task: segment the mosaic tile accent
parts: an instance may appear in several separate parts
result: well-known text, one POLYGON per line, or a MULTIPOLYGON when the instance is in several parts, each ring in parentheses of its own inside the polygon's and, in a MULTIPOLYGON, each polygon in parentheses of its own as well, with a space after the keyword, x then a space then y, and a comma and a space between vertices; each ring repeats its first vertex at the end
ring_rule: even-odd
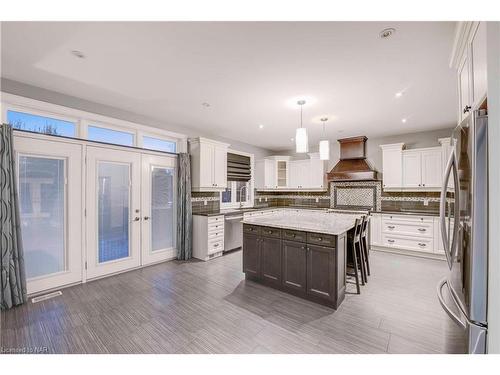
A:
POLYGON ((381 181, 346 181, 342 182, 334 182, 330 183, 331 208, 348 208, 380 210, 381 208, 381 181))
POLYGON ((217 197, 193 197, 191 198, 191 202, 199 202, 208 201, 212 202, 214 201, 218 201, 220 200, 219 196, 215 196, 217 197))
POLYGON ((315 195, 298 195, 295 194, 291 195, 259 195, 255 197, 255 198, 280 199, 308 199, 312 200, 319 199, 330 199, 330 196, 326 195, 321 196, 315 195))

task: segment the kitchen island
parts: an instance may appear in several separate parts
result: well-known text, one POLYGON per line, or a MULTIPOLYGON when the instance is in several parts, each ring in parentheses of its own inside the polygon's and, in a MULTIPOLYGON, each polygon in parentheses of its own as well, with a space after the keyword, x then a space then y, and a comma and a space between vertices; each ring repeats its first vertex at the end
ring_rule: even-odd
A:
POLYGON ((346 258, 347 232, 354 227, 357 216, 324 212, 301 212, 285 211, 256 218, 243 219, 243 269, 246 279, 254 281, 312 301, 338 309, 344 298, 346 286, 346 258))

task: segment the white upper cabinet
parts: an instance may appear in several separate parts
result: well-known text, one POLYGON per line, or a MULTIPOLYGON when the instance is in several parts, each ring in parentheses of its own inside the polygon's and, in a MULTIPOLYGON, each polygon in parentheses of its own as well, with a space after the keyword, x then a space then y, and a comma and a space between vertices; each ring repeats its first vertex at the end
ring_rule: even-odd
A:
POLYGON ((481 105, 487 94, 487 65, 486 42, 486 22, 459 22, 457 26, 455 40, 451 56, 450 66, 456 69, 457 74, 458 110, 458 120, 461 121, 473 110, 478 109, 481 105))
POLYGON ((411 151, 403 152, 403 187, 408 188, 416 188, 421 187, 421 154, 417 151, 413 150, 411 151))
POLYGON ((401 188, 402 184, 402 154, 404 146, 404 142, 395 144, 381 145, 382 150, 383 168, 383 185, 384 189, 401 188))
POLYGON ((227 152, 229 144, 222 143, 204 138, 189 139, 189 150, 191 155, 192 187, 192 191, 223 191, 227 186, 227 152))
POLYGON ((441 147, 437 147, 407 150, 403 150, 404 144, 381 145, 383 156, 383 186, 384 190, 394 191, 398 190, 423 191, 438 191, 441 187, 442 179, 444 171, 444 160, 448 157, 450 150, 450 143, 449 138, 443 138, 439 140, 441 147))
POLYGON ((325 177, 324 162, 319 159, 319 154, 315 153, 309 154, 310 159, 296 160, 292 160, 287 156, 272 156, 256 162, 255 181, 256 190, 286 190, 317 191, 326 189, 325 177))
POLYGON ((444 168, 442 163, 443 157, 443 151, 441 147, 421 151, 421 179, 422 187, 429 188, 441 188, 442 181, 444 168))

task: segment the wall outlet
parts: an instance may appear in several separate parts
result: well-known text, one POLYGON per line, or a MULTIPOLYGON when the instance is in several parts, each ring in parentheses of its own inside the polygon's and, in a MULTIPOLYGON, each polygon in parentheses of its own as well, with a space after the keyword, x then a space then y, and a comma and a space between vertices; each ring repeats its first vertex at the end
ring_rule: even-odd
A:
POLYGON ((203 202, 205 207, 207 204, 207 200, 204 200, 203 202))
POLYGON ((315 200, 316 203, 319 203, 319 198, 316 197, 315 200))
POLYGON ((259 204, 262 200, 262 198, 259 198, 259 204))
POLYGON ((266 196, 265 201, 266 203, 268 200, 266 196))
POLYGON ((429 199, 425 198, 423 202, 424 206, 428 206, 429 204, 429 199))

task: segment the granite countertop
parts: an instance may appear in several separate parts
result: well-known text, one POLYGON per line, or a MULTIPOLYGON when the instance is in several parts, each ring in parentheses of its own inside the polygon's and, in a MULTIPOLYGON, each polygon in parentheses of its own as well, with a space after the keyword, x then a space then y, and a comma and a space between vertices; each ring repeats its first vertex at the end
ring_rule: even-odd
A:
POLYGON ((283 211, 277 213, 260 217, 253 217, 241 220, 243 224, 248 224, 296 230, 318 233, 335 235, 339 235, 349 230, 354 227, 355 220, 359 215, 338 214, 325 212, 303 212, 283 211))
POLYGON ((233 215, 244 214, 242 213, 253 211, 260 211, 281 209, 296 210, 306 210, 313 211, 326 212, 329 210, 326 208, 322 208, 304 207, 294 206, 278 207, 272 206, 274 207, 248 207, 240 209, 236 208, 232 209, 223 209, 218 212, 208 213, 193 213, 193 215, 204 216, 208 216, 233 215))
POLYGON ((432 210, 426 211, 406 211, 386 210, 377 210, 373 211, 369 211, 372 213, 385 214, 402 215, 431 216, 439 216, 439 212, 437 211, 430 211, 432 210))

